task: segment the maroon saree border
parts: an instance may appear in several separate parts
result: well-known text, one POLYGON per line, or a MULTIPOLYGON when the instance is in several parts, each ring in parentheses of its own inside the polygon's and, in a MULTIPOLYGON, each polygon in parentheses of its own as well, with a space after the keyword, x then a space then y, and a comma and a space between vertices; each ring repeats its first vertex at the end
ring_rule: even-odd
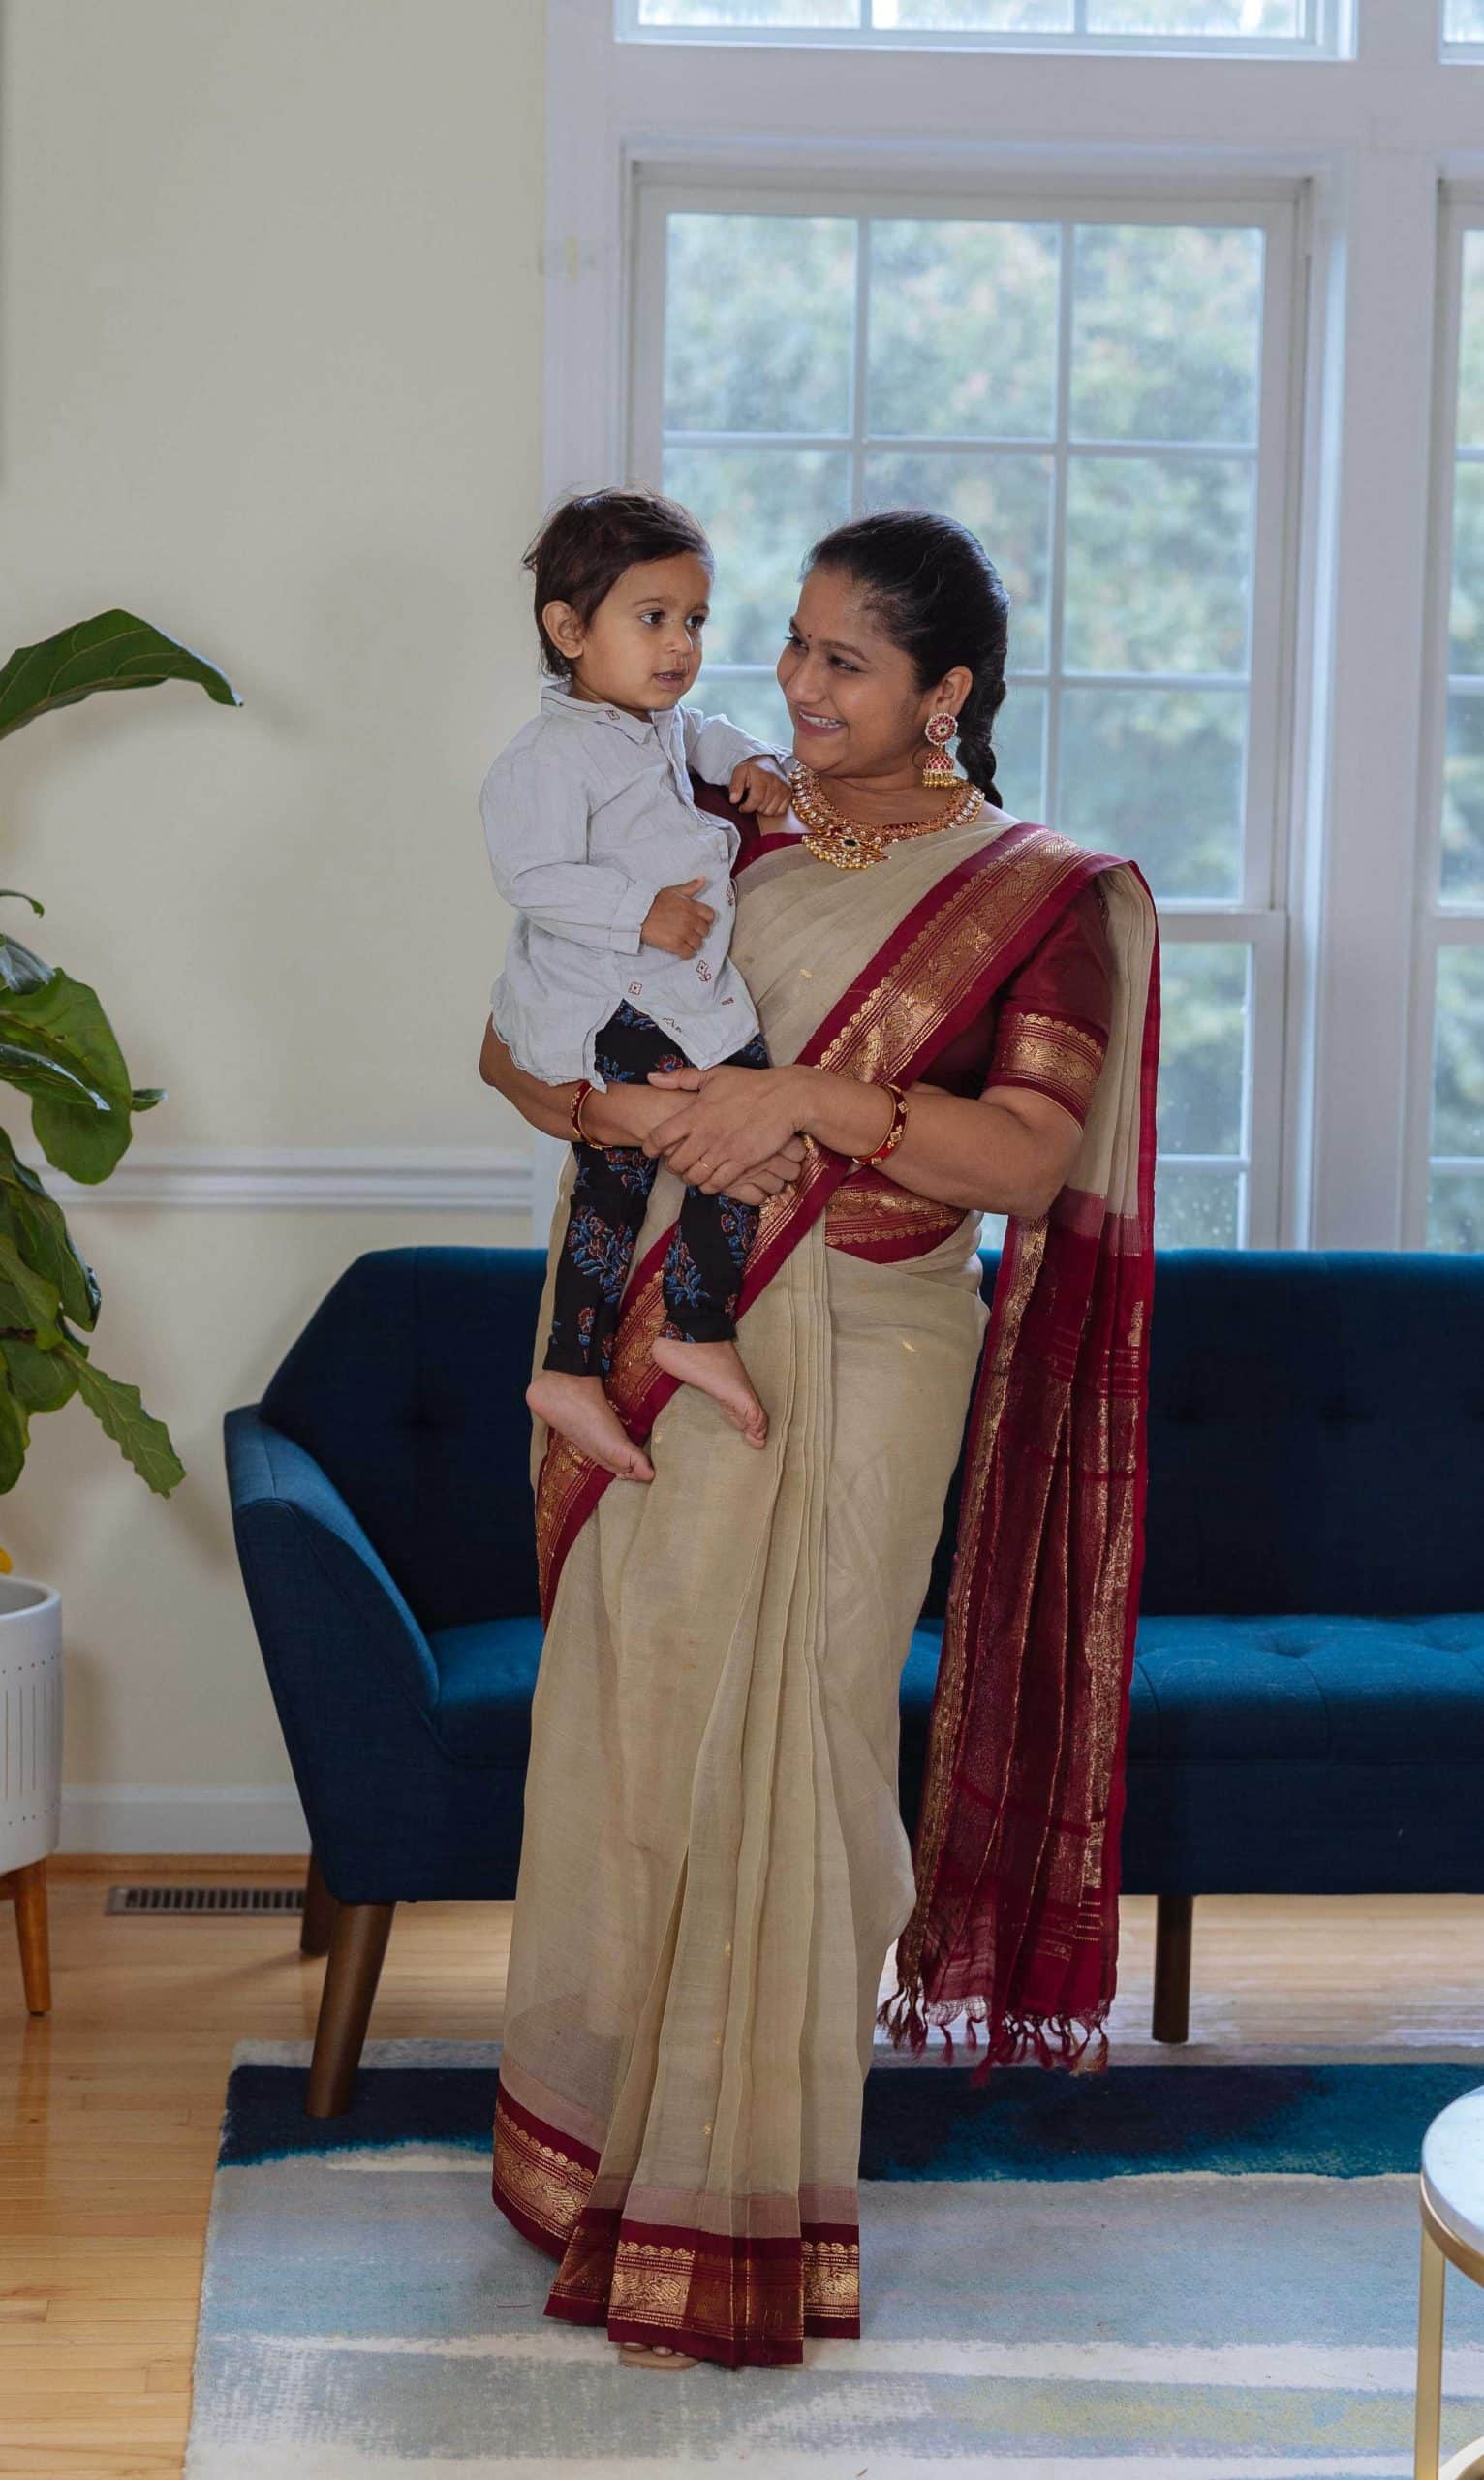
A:
MULTIPOLYGON (((968 892, 989 898, 998 880, 1039 843, 1043 848, 1048 885, 999 944, 988 940, 965 971, 961 991, 922 1038, 905 1035, 881 1071, 905 1084, 916 1080, 944 1047, 976 1019, 997 987, 1028 957, 1068 904, 1097 877, 1120 864, 1117 856, 1084 851, 1036 822, 1021 821, 952 866, 903 917, 861 974, 855 976, 799 1053, 800 1065, 820 1066, 837 1046, 850 1058, 851 1024, 880 1003, 893 974, 917 941, 968 892)), ((670 1234, 666 1230, 630 1276, 608 1391, 632 1437, 643 1441, 679 1382, 654 1366, 647 1348, 657 1327, 660 1280, 670 1234)), ((548 1442, 537 1487, 537 1538, 543 1619, 549 1619, 567 1554, 613 1477, 555 1436, 548 1442)), ((812 1146, 799 1183, 764 1209, 743 1285, 739 1314, 744 1315, 820 1214, 851 1167, 848 1158, 812 1146)), ((797 849, 799 838, 758 838, 746 850, 749 860, 766 850, 797 849)))
POLYGON ((595 2206, 590 2195, 600 2166, 598 2152, 520 2104, 502 2086, 497 2095, 492 2196, 512 2226, 559 2266, 543 2312, 557 2321, 605 2328, 613 2340, 664 2345, 732 2367, 798 2364, 804 2339, 859 2337, 859 2237, 857 2221, 802 2220, 797 2230, 775 2235, 733 2234, 644 2220, 622 2206, 595 2206))

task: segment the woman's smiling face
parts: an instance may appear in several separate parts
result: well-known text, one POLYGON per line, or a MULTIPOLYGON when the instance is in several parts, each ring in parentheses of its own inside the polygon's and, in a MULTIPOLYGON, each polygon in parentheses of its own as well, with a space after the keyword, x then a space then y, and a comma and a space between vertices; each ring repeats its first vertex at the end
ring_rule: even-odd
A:
POLYGON ((805 579, 777 672, 794 728, 796 755, 819 774, 836 773, 853 779, 900 773, 919 746, 936 693, 920 689, 912 661, 883 631, 860 586, 847 572, 819 565, 805 579))

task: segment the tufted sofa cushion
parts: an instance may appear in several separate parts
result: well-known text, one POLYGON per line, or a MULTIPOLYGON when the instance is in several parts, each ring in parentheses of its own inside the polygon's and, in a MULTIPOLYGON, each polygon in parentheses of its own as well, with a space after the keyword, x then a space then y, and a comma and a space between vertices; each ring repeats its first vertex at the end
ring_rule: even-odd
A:
POLYGON ((425 1630, 533 1612, 538 1596, 529 1464, 530 1423, 524 1401, 545 1255, 535 1250, 411 1247, 365 1254, 344 1271, 281 1363, 261 1400, 262 1418, 313 1455, 356 1514, 425 1630))

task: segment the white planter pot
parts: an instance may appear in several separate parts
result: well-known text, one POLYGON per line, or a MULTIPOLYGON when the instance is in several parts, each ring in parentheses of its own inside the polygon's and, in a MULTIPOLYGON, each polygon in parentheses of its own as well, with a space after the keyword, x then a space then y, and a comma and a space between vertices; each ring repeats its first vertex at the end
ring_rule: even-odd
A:
POLYGON ((62 1648, 60 1597, 55 1588, 14 1575, 0 1574, 0 1875, 41 1860, 55 1848, 60 1831, 62 1727, 62 1648))

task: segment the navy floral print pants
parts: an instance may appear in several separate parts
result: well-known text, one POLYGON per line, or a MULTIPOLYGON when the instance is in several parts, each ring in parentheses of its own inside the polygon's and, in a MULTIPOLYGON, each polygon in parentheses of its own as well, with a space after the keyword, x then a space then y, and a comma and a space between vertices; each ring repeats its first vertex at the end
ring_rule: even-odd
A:
MULTIPOLYGON (((552 1323, 544 1367, 576 1375, 608 1375, 622 1294, 659 1164, 640 1148, 600 1148, 579 1143, 566 1237, 556 1275, 552 1323)), ((730 1340, 743 1275, 757 1223, 757 1208, 688 1187, 666 1256, 663 1279, 666 1336, 695 1341, 730 1340)), ((641 1082, 652 1072, 673 1072, 688 1065, 656 1024, 625 1002, 597 1037, 596 1065, 603 1083, 641 1082)), ((728 1067, 765 1068, 770 1064, 760 1034, 726 1061, 728 1067)))

